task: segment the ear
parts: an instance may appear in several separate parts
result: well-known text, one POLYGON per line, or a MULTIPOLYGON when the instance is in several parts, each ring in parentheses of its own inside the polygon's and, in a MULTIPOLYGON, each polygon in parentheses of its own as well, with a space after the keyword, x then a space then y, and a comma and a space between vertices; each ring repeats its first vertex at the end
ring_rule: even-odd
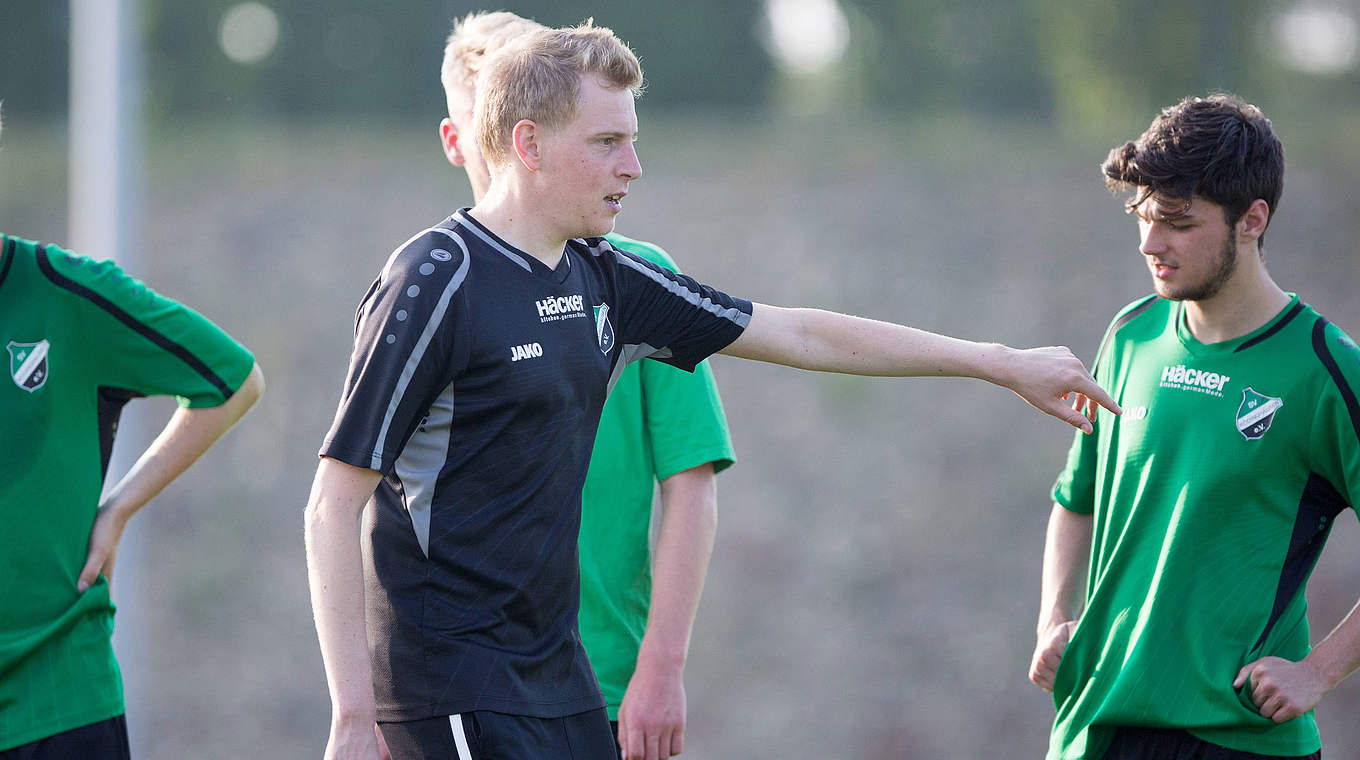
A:
POLYGON ((522 164, 530 171, 536 171, 541 168, 543 159, 543 149, 542 140, 544 133, 533 120, 524 119, 516 123, 512 131, 512 139, 515 152, 522 164))
POLYGON ((451 118, 446 117, 440 123, 438 131, 442 147, 448 161, 455 166, 462 166, 466 163, 460 148, 460 141, 462 137, 451 118))
POLYGON ((1262 199, 1255 199, 1237 222, 1236 231, 1240 242, 1250 242, 1259 239, 1266 229, 1271 210, 1266 202, 1262 199))

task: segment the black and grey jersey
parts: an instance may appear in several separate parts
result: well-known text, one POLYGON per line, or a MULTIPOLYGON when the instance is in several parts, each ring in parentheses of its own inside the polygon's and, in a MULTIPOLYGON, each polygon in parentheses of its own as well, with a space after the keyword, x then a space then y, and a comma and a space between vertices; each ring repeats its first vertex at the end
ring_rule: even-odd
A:
POLYGON ((408 241, 394 252, 356 311, 354 351, 336 417, 319 453, 384 475, 365 520, 366 613, 380 720, 406 720, 479 710, 556 718, 604 705, 576 631, 579 592, 577 541, 583 483, 605 394, 628 361, 650 357, 687 369, 737 338, 749 321, 752 305, 609 246, 603 239, 571 240, 555 270, 511 246, 462 211, 408 241))

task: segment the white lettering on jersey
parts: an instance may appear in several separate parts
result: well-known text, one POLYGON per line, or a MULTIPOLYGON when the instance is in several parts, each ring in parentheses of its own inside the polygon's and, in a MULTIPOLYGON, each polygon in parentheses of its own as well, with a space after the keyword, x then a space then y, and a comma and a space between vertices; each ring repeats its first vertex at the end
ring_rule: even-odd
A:
POLYGON ((567 296, 546 298, 535 302, 541 322, 554 321, 582 317, 586 316, 584 310, 584 300, 581 294, 567 296))
POLYGON ((1200 392, 1222 397, 1222 392, 1230 380, 1229 376, 1180 365, 1165 366, 1162 372, 1160 384, 1162 388, 1173 388, 1200 392))
POLYGON ((535 343, 511 346, 511 361, 516 362, 525 359, 535 358, 543 356, 543 349, 540 343, 535 343))

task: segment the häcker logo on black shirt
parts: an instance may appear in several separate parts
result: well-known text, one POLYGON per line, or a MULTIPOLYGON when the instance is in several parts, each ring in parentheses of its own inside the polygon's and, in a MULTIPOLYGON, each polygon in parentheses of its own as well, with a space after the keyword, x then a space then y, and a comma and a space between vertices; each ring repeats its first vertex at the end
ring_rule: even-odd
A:
POLYGON ((48 376, 48 352, 50 345, 46 338, 34 343, 20 343, 16 341, 10 341, 7 346, 10 359, 10 371, 12 378, 18 387, 29 392, 35 392, 44 386, 48 376))
POLYGON ((1266 396, 1255 391, 1250 387, 1243 389, 1243 399, 1237 411, 1235 423, 1237 428, 1247 440, 1258 440, 1268 431, 1276 413, 1283 405, 1282 398, 1266 396))
POLYGON ((541 322, 546 322, 585 317, 583 295, 575 294, 567 296, 545 298, 537 301, 535 303, 541 322))

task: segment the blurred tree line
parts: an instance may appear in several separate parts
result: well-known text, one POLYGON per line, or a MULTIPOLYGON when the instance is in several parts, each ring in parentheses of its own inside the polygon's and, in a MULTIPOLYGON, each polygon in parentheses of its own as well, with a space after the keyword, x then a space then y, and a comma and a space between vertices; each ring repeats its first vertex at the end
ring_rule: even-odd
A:
MULTIPOLYGON (((581 22, 587 15, 613 28, 641 54, 649 83, 648 105, 655 108, 760 108, 770 105, 781 87, 823 84, 828 108, 912 113, 948 111, 989 116, 1024 116, 1070 124, 1144 114, 1185 94, 1226 88, 1258 101, 1355 103, 1359 94, 1354 75, 1311 76, 1289 70, 1280 64, 1271 24, 1280 12, 1305 4, 1355 6, 1354 0, 931 0, 836 0, 851 29, 847 53, 829 72, 793 73, 781 68, 760 41, 767 7, 776 2, 704 0, 670 3, 606 0, 576 3, 520 0, 511 9, 551 25, 581 22)), ((194 114, 365 118, 424 115, 443 105, 436 71, 451 21, 479 5, 447 0, 415 0, 378 4, 358 0, 260 0, 278 14, 278 43, 266 57, 248 65, 228 59, 218 41, 222 18, 237 0, 141 0, 148 112, 154 120, 194 114)), ((0 94, 12 115, 58 116, 65 110, 68 5, 58 0, 7 0, 0 11, 0 94)))

